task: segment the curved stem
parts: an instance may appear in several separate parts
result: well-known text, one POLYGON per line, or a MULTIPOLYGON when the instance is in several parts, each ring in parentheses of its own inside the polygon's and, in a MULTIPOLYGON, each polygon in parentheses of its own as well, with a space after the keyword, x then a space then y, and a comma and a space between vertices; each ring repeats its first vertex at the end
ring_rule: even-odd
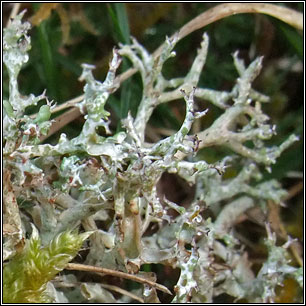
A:
POLYGON ((75 270, 91 272, 95 272, 102 273, 126 279, 129 279, 137 282, 146 284, 166 293, 172 295, 172 294, 169 290, 169 289, 162 285, 144 278, 134 275, 123 272, 105 268, 87 265, 72 263, 68 263, 65 269, 70 270, 75 270))

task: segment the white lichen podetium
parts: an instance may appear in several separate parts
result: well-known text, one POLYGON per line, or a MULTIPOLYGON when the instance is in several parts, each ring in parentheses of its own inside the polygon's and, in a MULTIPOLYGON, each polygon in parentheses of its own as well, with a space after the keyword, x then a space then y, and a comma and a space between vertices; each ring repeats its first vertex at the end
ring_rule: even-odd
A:
MULTIPOLYGON (((92 71, 96 66, 85 64, 82 65, 83 70, 82 74, 79 79, 81 81, 86 81, 86 85, 84 86, 85 98, 78 106, 83 113, 86 111, 85 119, 87 119, 82 132, 79 137, 80 141, 83 141, 89 133, 94 134, 96 130, 99 126, 103 126, 107 134, 111 134, 108 126, 109 124, 108 117, 111 114, 104 109, 105 104, 111 93, 118 89, 119 84, 115 84, 115 77, 116 71, 119 66, 121 62, 121 58, 118 53, 118 52, 115 48, 113 51, 113 57, 109 64, 109 70, 106 77, 105 81, 102 83, 94 79, 92 71)), ((104 138, 100 136, 102 142, 104 138)))
POLYGON ((3 127, 3 134, 5 141, 4 154, 8 154, 12 152, 17 145, 20 138, 22 138, 22 145, 38 143, 40 135, 46 135, 51 125, 50 118, 51 113, 50 109, 54 107, 47 99, 44 92, 38 96, 31 94, 27 96, 22 95, 19 91, 17 78, 22 66, 28 62, 29 57, 28 52, 31 48, 31 41, 27 33, 30 28, 30 23, 21 21, 25 11, 23 11, 12 21, 11 25, 3 30, 3 61, 7 69, 9 77, 9 99, 3 101, 4 110, 3 127), (28 106, 35 105, 42 99, 46 99, 47 104, 41 107, 35 121, 29 117, 24 115, 25 111, 28 106))
POLYGON ((50 118, 51 113, 50 109, 55 106, 47 100, 44 92, 38 96, 31 94, 27 96, 22 95, 19 91, 18 84, 18 76, 21 70, 22 66, 26 64, 29 58, 28 53, 31 47, 31 41, 27 33, 30 28, 30 23, 21 21, 25 11, 23 11, 11 22, 10 26, 3 30, 3 61, 8 73, 9 81, 9 95, 8 100, 3 99, 3 128, 2 132, 3 138, 3 167, 5 175, 7 179, 4 185, 4 193, 3 198, 5 214, 4 215, 5 224, 9 225, 13 225, 14 233, 7 236, 7 240, 4 246, 4 259, 12 256, 16 252, 12 249, 12 245, 16 245, 24 236, 24 231, 21 226, 19 211, 14 190, 18 186, 20 187, 25 181, 25 172, 32 173, 32 175, 41 175, 43 171, 16 152, 17 149, 24 146, 37 144, 41 135, 46 134, 51 125, 50 118), (26 107, 33 105, 37 105, 38 101, 46 99, 47 104, 40 107, 38 114, 35 120, 25 115, 26 107), (15 178, 15 182, 10 181, 13 176, 15 178))
POLYGON ((176 295, 172 302, 175 303, 187 303, 191 301, 193 291, 198 291, 197 282, 194 278, 193 274, 198 262, 199 255, 196 249, 195 243, 192 247, 191 252, 186 252, 186 249, 181 250, 180 254, 177 255, 180 261, 179 267, 181 271, 180 277, 174 289, 176 295), (179 258, 184 256, 185 254, 185 258, 179 258), (186 253, 190 253, 187 255, 186 257, 186 253))
POLYGON ((289 265, 290 261, 286 249, 293 243, 295 239, 293 239, 289 236, 287 241, 284 245, 280 246, 276 246, 276 236, 275 232, 272 232, 269 224, 266 222, 266 227, 267 237, 265 240, 265 244, 267 248, 268 252, 268 258, 263 264, 255 280, 252 288, 248 294, 251 296, 253 295, 254 302, 256 302, 256 297, 260 296, 262 298, 257 298, 257 302, 273 303, 276 296, 275 290, 276 286, 282 286, 284 279, 288 276, 294 278, 299 284, 302 289, 303 287, 303 267, 297 268, 289 265))
MULTIPOLYGON (((206 58, 209 40, 207 34, 204 34, 200 49, 189 72, 186 77, 178 78, 167 80, 162 76, 162 68, 165 62, 170 58, 175 56, 177 54, 173 50, 177 41, 177 35, 172 39, 166 38, 163 50, 160 55, 156 58, 148 53, 146 49, 142 46, 133 38, 133 45, 121 45, 121 49, 119 51, 120 55, 128 57, 140 73, 143 85, 143 92, 142 99, 139 105, 134 125, 137 132, 142 142, 144 142, 146 125, 152 114, 154 109, 160 104, 181 98, 182 96, 182 88, 188 96, 193 88, 197 86, 206 58), (165 91, 174 87, 172 91, 165 91)), ((186 114, 191 115, 187 110, 186 114)), ((193 122, 192 120, 188 120, 189 122, 193 122)))

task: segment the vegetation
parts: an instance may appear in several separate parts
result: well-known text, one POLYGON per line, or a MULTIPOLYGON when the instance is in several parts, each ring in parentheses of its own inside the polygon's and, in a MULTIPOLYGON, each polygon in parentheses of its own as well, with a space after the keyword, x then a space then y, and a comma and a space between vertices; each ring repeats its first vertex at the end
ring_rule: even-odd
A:
POLYGON ((25 4, 27 11, 16 16, 4 30, 3 46, 4 74, 3 126, 4 266, 4 302, 52 302, 71 303, 94 302, 197 302, 301 302, 303 278, 300 245, 302 238, 302 140, 302 36, 294 27, 302 31, 302 5, 295 3, 293 11, 279 5, 253 4, 222 4, 214 8, 215 4, 206 3, 160 4, 36 4, 25 4), (255 11, 274 16, 237 14, 255 11), (196 18, 203 10, 206 15, 196 18))

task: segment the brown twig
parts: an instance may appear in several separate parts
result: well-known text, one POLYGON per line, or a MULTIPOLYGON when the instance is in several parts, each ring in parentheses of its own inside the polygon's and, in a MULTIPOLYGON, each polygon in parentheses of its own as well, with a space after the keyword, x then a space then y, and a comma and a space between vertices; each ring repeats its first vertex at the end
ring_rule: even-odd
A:
POLYGON ((79 108, 75 108, 70 110, 69 110, 63 114, 57 117, 52 121, 54 121, 50 129, 48 134, 45 136, 41 136, 40 139, 41 142, 45 140, 47 138, 54 134, 63 127, 77 118, 81 115, 79 108))
MULTIPOLYGON (((237 14, 246 13, 257 13, 266 14, 274 17, 281 20, 286 23, 300 30, 303 30, 303 14, 294 10, 276 5, 272 4, 256 3, 224 3, 226 4, 221 4, 210 9, 201 14, 183 26, 179 31, 178 41, 180 40, 196 30, 201 28, 216 21, 229 16, 237 14)), ((162 50, 163 46, 162 44, 154 53, 154 55, 159 55, 162 50)), ((171 38, 175 37, 173 35, 171 38)))
POLYGON ((58 106, 51 110, 52 113, 55 113, 70 107, 75 107, 75 104, 82 101, 84 99, 84 95, 84 94, 77 97, 67 101, 64 103, 58 106))
POLYGON ((140 303, 144 303, 144 300, 136 295, 132 293, 117 286, 106 284, 101 283, 100 285, 104 288, 106 288, 106 289, 120 293, 120 294, 128 296, 135 300, 139 301, 140 303))
MULTIPOLYGON (((105 283, 90 282, 86 282, 86 284, 98 284, 102 287, 106 289, 120 293, 121 295, 125 295, 130 297, 135 300, 141 302, 139 303, 144 303, 144 300, 138 296, 126 290, 114 285, 104 284, 105 283)), ((65 288, 69 288, 80 287, 82 284, 82 282, 69 282, 66 280, 62 279, 62 277, 58 276, 54 278, 52 282, 55 286, 56 287, 65 288)))
POLYGON ((21 5, 21 3, 14 3, 13 6, 11 13, 7 22, 6 27, 8 27, 11 23, 12 19, 14 19, 18 13, 21 5))
POLYGON ((303 181, 298 182, 296 185, 295 185, 291 187, 288 191, 288 195, 283 199, 286 201, 290 199, 295 196, 301 192, 302 192, 303 188, 304 188, 303 183, 303 181))
MULTIPOLYGON (((269 210, 269 214, 268 218, 271 225, 271 227, 276 234, 283 239, 286 240, 288 239, 288 234, 280 216, 280 206, 273 202, 273 201, 269 200, 268 203, 269 210)), ((295 244, 299 242, 294 242, 290 244, 289 248, 298 264, 302 267, 303 265, 303 261, 300 254, 299 248, 297 244, 295 244)))
POLYGON ((66 267, 67 270, 76 270, 90 272, 95 272, 102 273, 126 279, 132 280, 137 282, 146 284, 166 293, 172 295, 172 294, 169 290, 169 289, 162 285, 152 281, 145 279, 141 277, 123 272, 105 268, 87 265, 72 263, 68 263, 66 267))

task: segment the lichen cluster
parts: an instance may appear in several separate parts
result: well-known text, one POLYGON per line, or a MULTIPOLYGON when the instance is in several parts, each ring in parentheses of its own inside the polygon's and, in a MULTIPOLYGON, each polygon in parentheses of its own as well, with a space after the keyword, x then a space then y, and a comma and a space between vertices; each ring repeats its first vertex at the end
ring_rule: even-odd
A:
MULTIPOLYGON (((105 82, 96 81, 92 73, 94 66, 84 64, 80 80, 85 81, 83 101, 77 105, 84 115, 85 121, 80 135, 71 139, 62 133, 56 145, 40 144, 39 137, 47 134, 52 122, 50 115, 55 104, 48 101, 45 94, 24 96, 19 93, 17 78, 22 67, 27 61, 30 47, 29 24, 21 21, 22 13, 4 31, 3 41, 4 63, 9 73, 10 91, 9 99, 4 101, 3 135, 4 189, 4 259, 9 261, 4 267, 4 291, 7 302, 70 302, 77 293, 81 303, 87 300, 111 302, 115 300, 110 291, 102 287, 85 282, 71 293, 53 285, 47 294, 47 284, 51 285, 55 276, 76 254, 89 234, 78 235, 70 232, 79 228, 92 234, 88 240, 85 264, 117 270, 137 275, 144 264, 160 264, 180 269, 180 276, 173 290, 173 302, 212 302, 213 297, 222 293, 251 302, 265 302, 273 300, 275 287, 289 274, 301 283, 301 271, 289 265, 285 255, 290 241, 283 247, 278 246, 268 224, 266 242, 269 256, 257 275, 252 270, 242 243, 234 234, 233 227, 238 217, 250 208, 258 206, 265 211, 268 199, 279 204, 286 193, 276 180, 262 181, 261 168, 268 170, 282 152, 298 139, 294 134, 279 147, 268 147, 264 142, 275 134, 275 127, 268 123, 269 117, 261 111, 261 103, 267 103, 269 98, 252 89, 252 83, 261 70, 262 58, 257 58, 248 67, 234 54, 234 61, 239 77, 231 92, 224 92, 197 87, 207 55, 209 39, 206 33, 190 70, 186 77, 167 80, 162 73, 163 64, 174 55, 175 40, 166 39, 162 53, 156 58, 150 54, 135 40, 114 50, 105 82), (109 127, 111 114, 104 108, 109 96, 121 87, 114 77, 123 57, 127 57, 139 72, 143 83, 143 93, 135 119, 130 113, 122 122, 123 131, 113 135, 109 127), (146 143, 145 136, 147 124, 154 110, 158 105, 180 99, 186 103, 186 115, 180 129, 174 134, 155 143, 146 143), (164 172, 177 174, 196 188, 195 196, 188 208, 158 196, 157 185, 164 172), (191 127, 195 120, 203 117, 210 110, 196 111, 195 98, 207 100, 222 110, 223 114, 207 129, 196 135, 191 135, 191 127), (226 146, 234 153, 212 165, 197 158, 197 150, 211 146, 226 146), (47 103, 41 107, 35 119, 25 115, 26 108, 45 99, 47 103), (223 173, 234 164, 240 165, 241 170, 234 178, 224 179, 223 173), (40 299, 15 298, 21 291, 32 290, 40 299), (38 273, 41 279, 40 285, 34 284, 36 277, 22 278, 20 268, 30 275, 38 273), (203 212, 208 208, 215 214, 214 218, 204 218, 203 212), (157 225, 154 234, 146 234, 153 224, 157 225), (24 240, 35 227, 40 231, 33 230, 31 239, 24 244, 24 240), (224 264, 222 269, 216 268, 220 259, 224 264), (65 244, 73 245, 71 251, 65 244), (53 251, 56 243, 58 250, 53 251), (98 227, 103 222, 103 229, 98 227)), ((133 292, 145 301, 158 301, 156 290, 145 285, 133 292)), ((63 278, 75 280, 75 276, 66 273, 63 278)), ((116 301, 131 301, 126 297, 116 301)))

